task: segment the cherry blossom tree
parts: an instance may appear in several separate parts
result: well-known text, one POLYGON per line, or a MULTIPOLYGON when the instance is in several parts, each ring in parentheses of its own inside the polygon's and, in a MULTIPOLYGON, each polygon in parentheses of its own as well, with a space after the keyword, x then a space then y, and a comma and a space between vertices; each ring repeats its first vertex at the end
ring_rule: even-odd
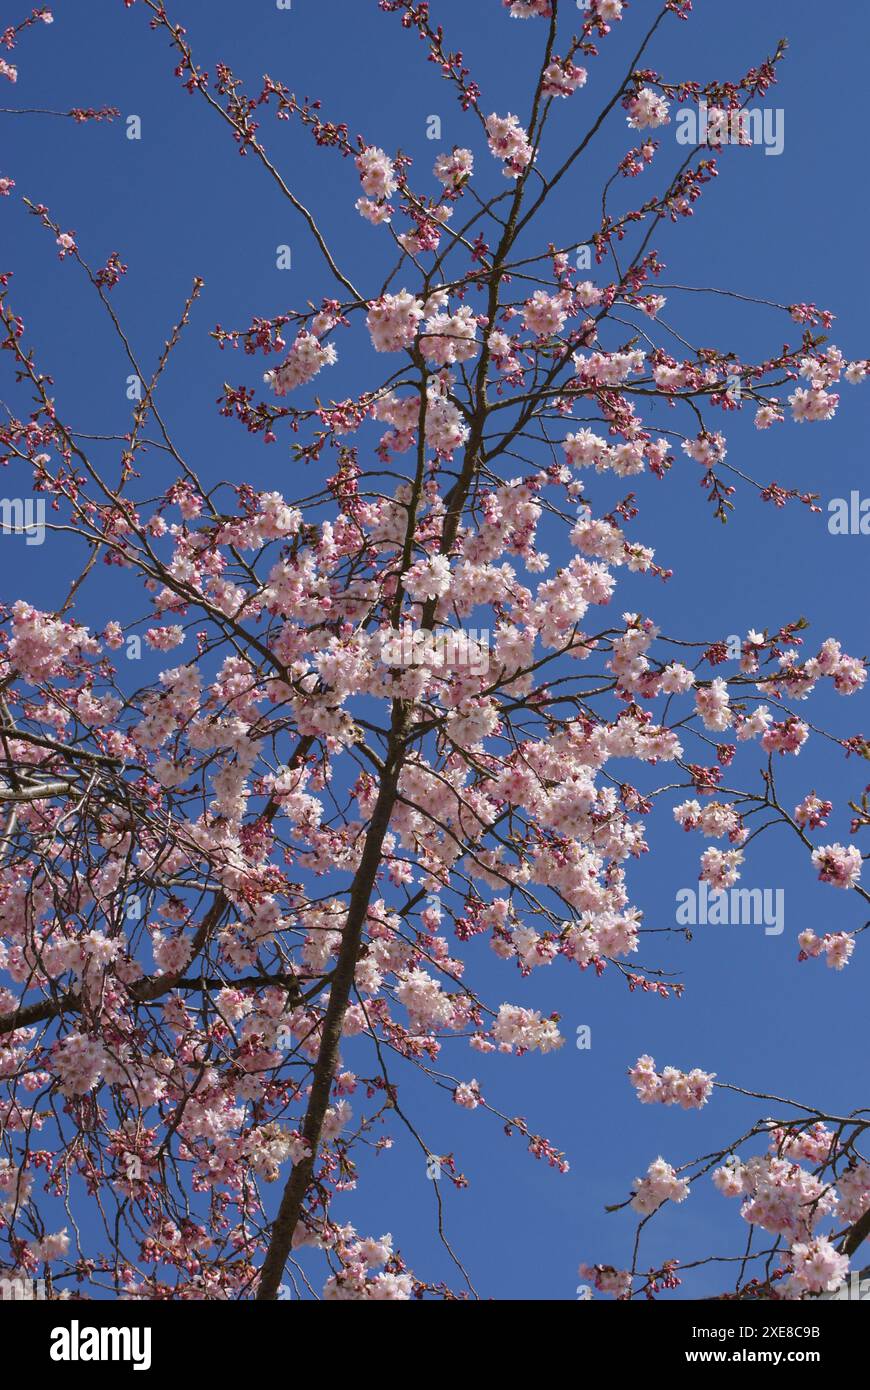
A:
MULTIPOLYGON (((726 675, 726 647, 660 631, 652 615, 618 610, 619 569, 646 576, 651 596, 672 574, 633 530, 640 502, 675 467, 696 470, 715 519, 726 522, 741 489, 752 505, 817 507, 813 494, 750 477, 728 461, 730 416, 750 410, 760 431, 827 421, 870 363, 847 361, 828 336, 833 316, 810 303, 746 302, 772 322, 769 356, 745 362, 730 348, 696 348, 679 332, 681 291, 665 288, 655 239, 666 223, 685 228, 721 162, 715 143, 667 152, 661 135, 683 109, 738 114, 774 84, 785 45, 737 80, 677 82, 645 64, 691 16, 691 0, 652 5, 640 46, 624 45, 622 80, 608 93, 594 77, 600 49, 621 44, 627 0, 488 0, 495 24, 529 24, 528 71, 517 78, 519 112, 493 110, 431 4, 379 0, 370 23, 404 27, 411 61, 434 64, 464 114, 466 140, 419 169, 377 129, 362 135, 270 76, 253 92, 222 62, 209 71, 164 0, 124 0, 137 43, 163 43, 178 80, 289 203, 320 255, 310 302, 211 335, 237 368, 219 409, 278 459, 287 488, 261 492, 184 456, 158 403, 181 336, 192 333, 204 286, 196 279, 156 362, 142 361, 112 296, 129 269, 91 227, 70 231, 61 210, 24 196, 45 251, 87 281, 141 390, 124 436, 93 442, 55 405, 53 348, 31 342, 10 266, 0 265, 0 317, 9 402, 0 424, 5 474, 47 504, 45 530, 76 537, 81 559, 46 612, 6 586, 0 641, 0 1058, 3 1074, 0 1227, 6 1272, 48 1279, 54 1295, 205 1299, 473 1297, 460 1255, 450 1289, 403 1261, 400 1242, 339 1221, 333 1200, 353 1189, 362 1150, 406 1142, 457 1187, 462 1172, 407 1115, 395 1070, 411 1063, 420 1079, 556 1168, 568 1167, 557 1140, 486 1099, 486 1054, 549 1053, 564 1043, 558 1018, 512 1003, 512 981, 542 967, 623 980, 626 994, 680 992, 653 960, 630 882, 656 814, 707 840, 698 873, 712 895, 733 888, 760 832, 782 826, 794 840, 795 870, 852 894, 852 928, 799 940, 802 956, 843 970, 861 933, 861 849, 824 840, 832 804, 807 785, 796 805, 781 792, 782 770, 816 737, 836 756, 867 757, 869 745, 851 732, 818 730, 803 702, 823 683, 847 698, 865 686, 865 664, 791 619, 746 637, 726 675), (391 244, 395 265, 385 284, 358 283, 268 147, 274 119, 300 127, 366 235, 391 244), (584 152, 612 141, 612 175, 587 208, 586 240, 558 246, 541 230, 554 191, 582 178, 584 152), (480 991, 464 947, 475 936, 487 939, 504 974, 503 996, 480 991), (81 593, 110 572, 115 609, 98 632, 76 618, 81 593), (166 656, 159 681, 139 689, 123 656, 137 643, 166 656), (331 399, 328 376, 338 358, 353 358, 365 385, 349 399, 331 399), (552 111, 575 102, 579 135, 567 152, 549 139, 552 111), (596 477, 626 478, 624 499, 606 513, 596 506, 596 477), (320 1252, 321 1284, 311 1285, 302 1247, 320 1252)), ((728 1090, 746 1096, 746 1129, 689 1165, 639 1153, 635 1191, 613 1196, 640 1217, 619 1270, 576 1251, 591 1288, 625 1298, 692 1284, 689 1267, 643 1265, 641 1231, 660 1209, 707 1181, 741 1205, 722 1292, 794 1299, 838 1287, 870 1226, 870 1167, 860 1153, 868 1112, 838 1116, 768 1092, 776 1077, 722 1079, 641 1058, 624 1060, 640 1102, 698 1108, 728 1090)), ((25 64, 50 13, 43 8, 2 34, 5 52, 25 64)), ((86 124, 119 114, 109 107, 53 113, 86 124)), ((0 169, 0 195, 21 196, 22 171, 0 169)), ((853 832, 870 823, 870 809, 855 793, 853 832)))

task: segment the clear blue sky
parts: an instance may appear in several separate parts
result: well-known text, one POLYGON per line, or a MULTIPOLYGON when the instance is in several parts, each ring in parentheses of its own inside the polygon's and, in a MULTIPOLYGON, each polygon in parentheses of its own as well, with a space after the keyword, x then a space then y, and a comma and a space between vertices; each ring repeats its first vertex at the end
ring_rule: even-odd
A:
MULTIPOLYGON (((643 938, 641 960, 680 972, 688 990, 681 1003, 628 994, 614 970, 600 980, 559 963, 524 982, 477 941, 469 949, 473 978, 496 1005, 503 999, 561 1012, 567 1045, 548 1058, 486 1059, 448 1045, 446 1069, 478 1078, 488 1099, 545 1133, 572 1161, 566 1177, 535 1161, 481 1111, 469 1115, 409 1077, 402 1102, 434 1150, 454 1151, 471 1187, 446 1197, 448 1233, 483 1297, 573 1298, 578 1260, 628 1262, 634 1221, 604 1212, 660 1152, 676 1165, 726 1142, 771 1108, 717 1096, 700 1115, 638 1105, 624 1072, 642 1051, 681 1067, 702 1066, 728 1081, 844 1111, 865 1103, 867 937, 842 975, 796 959, 798 931, 852 929, 862 921, 860 902, 816 883, 809 864, 779 830, 754 846, 743 883, 786 890, 786 929, 777 939, 750 927, 700 929, 691 945, 665 936, 643 938), (575 1050, 572 1035, 583 1022, 592 1026, 592 1051, 575 1050)), ((57 0, 53 27, 28 32, 17 51, 19 83, 2 89, 3 104, 59 107, 113 104, 143 119, 142 141, 125 140, 123 124, 79 127, 45 117, 0 117, 0 171, 76 233, 84 256, 97 266, 115 249, 131 269, 113 301, 141 358, 153 363, 196 274, 207 287, 159 400, 181 448, 204 478, 232 477, 297 493, 294 467, 283 444, 270 449, 216 412, 222 380, 258 382, 260 362, 220 353, 207 333, 318 300, 333 289, 301 224, 252 159, 240 159, 226 129, 175 81, 165 39, 150 33, 145 10, 113 0, 57 0), (276 270, 275 248, 293 246, 293 271, 276 270)), ((659 238, 667 283, 714 285, 783 302, 813 300, 837 313, 833 337, 850 357, 867 355, 866 58, 870 21, 862 3, 821 8, 807 0, 700 0, 690 24, 668 23, 647 61, 672 78, 737 78, 787 34, 792 46, 768 102, 785 110, 785 152, 724 151, 721 174, 692 218, 659 238)), ((807 616, 810 647, 835 634, 852 655, 868 654, 866 587, 870 538, 829 536, 823 518, 795 505, 777 513, 744 488, 727 529, 715 523, 697 483, 698 466, 685 460, 661 483, 641 478, 635 534, 677 573, 668 587, 646 579, 620 579, 617 609, 643 608, 669 633, 706 641, 807 616)), ((426 172, 440 148, 480 139, 414 38, 371 0, 295 0, 289 13, 264 0, 172 0, 170 15, 184 24, 200 65, 225 60, 255 89, 263 71, 324 103, 324 113, 390 150, 400 147, 426 172), (428 115, 442 115, 444 146, 426 140, 428 115)), ((0 270, 15 268, 14 301, 57 384, 60 411, 83 432, 104 433, 127 429, 126 365, 75 266, 57 261, 51 239, 10 198, 0 206, 0 270)), ((758 478, 820 492, 824 502, 867 484, 868 388, 847 388, 835 423, 755 433, 749 414, 730 427, 730 458, 758 478)), ((382 238, 351 210, 359 188, 351 163, 317 152, 299 129, 265 114, 262 138, 295 192, 319 211, 325 231, 356 283, 376 286, 390 260, 382 238)), ((334 1209, 366 1234, 389 1230, 419 1276, 459 1282, 435 1232, 432 1193, 419 1156, 397 1131, 395 1149, 364 1164, 360 1192, 334 1209)), ((537 24, 511 23, 494 0, 433 0, 432 10, 481 82, 486 110, 528 110, 531 47, 544 36, 537 24)), ((736 1208, 706 1185, 647 1227, 642 1262, 739 1252, 746 1233, 736 1208)), ((672 926, 675 892, 695 882, 701 840, 683 835, 660 813, 650 827, 653 853, 630 869, 630 890, 650 926, 672 926)), ((729 301, 689 296, 674 315, 689 339, 732 349, 747 359, 777 351, 788 333, 785 319, 729 301)), ((601 178, 630 143, 620 111, 552 209, 545 234, 564 244, 595 229, 601 178)), ((866 767, 811 748, 780 771, 788 805, 812 787, 838 804, 829 839, 848 837, 847 799, 863 790, 866 767)), ((579 94, 558 113, 562 143, 603 103, 653 5, 636 0, 579 94)), ((3 597, 57 605, 67 564, 62 543, 32 549, 5 541, 3 597)), ((845 735, 861 731, 867 700, 846 701, 818 692, 812 718, 845 735)), ((98 628, 117 612, 118 584, 102 577, 85 590, 78 617, 98 628)), ((343 362, 322 388, 338 398, 354 385, 351 364, 343 362)), ((500 171, 481 154, 481 185, 497 189, 500 171)), ((608 503, 627 489, 597 482, 595 503, 608 503)), ((691 1290, 715 1292, 721 1279, 709 1273, 691 1290)), ((24 17, 10 0, 3 22, 24 17)))

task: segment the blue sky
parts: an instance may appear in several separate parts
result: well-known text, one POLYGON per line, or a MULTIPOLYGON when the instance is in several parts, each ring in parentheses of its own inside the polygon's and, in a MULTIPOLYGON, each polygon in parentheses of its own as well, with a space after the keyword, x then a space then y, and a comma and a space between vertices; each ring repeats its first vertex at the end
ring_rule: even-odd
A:
MULTIPOLYGON (((862 922, 860 902, 816 883, 809 864, 779 829, 754 845, 743 883, 785 890, 786 927, 779 938, 749 926, 700 929, 691 945, 667 936, 643 938, 641 960, 678 972, 687 989, 682 1002, 628 994, 613 970, 599 980, 560 963, 523 982, 477 941, 467 949, 474 977, 495 1004, 504 999, 561 1013, 567 1046, 547 1058, 481 1059, 456 1043, 445 1050, 445 1069, 478 1078, 489 1100, 547 1135, 571 1160, 566 1177, 535 1161, 480 1111, 468 1115, 409 1076, 402 1103, 435 1150, 454 1152, 471 1185, 463 1194, 444 1190, 450 1238, 482 1297, 573 1298, 579 1259, 626 1264, 635 1227, 626 1215, 604 1215, 659 1152, 676 1165, 727 1142, 767 1108, 720 1094, 701 1114, 638 1106, 624 1072, 642 1051, 681 1067, 702 1066, 730 1082, 846 1112, 863 1101, 867 948, 862 939, 846 972, 796 962, 798 932, 852 929, 862 922), (590 1052, 571 1045, 579 1024, 593 1028, 590 1052)), ((83 254, 96 267, 115 249, 131 270, 112 300, 143 360, 153 363, 196 275, 206 280, 203 297, 159 395, 161 407, 183 452, 206 479, 227 476, 295 494, 303 491, 284 443, 269 448, 217 414, 221 382, 258 382, 259 362, 218 351, 208 331, 280 313, 334 290, 305 229, 253 159, 242 159, 216 116, 179 86, 164 38, 151 33, 141 4, 127 11, 119 0, 57 1, 54 26, 29 31, 18 48, 19 83, 1 92, 9 106, 115 106, 142 119, 142 140, 126 140, 123 124, 79 126, 46 117, 0 117, 0 172, 76 234, 83 254), (293 247, 293 270, 276 269, 276 246, 293 247)), ((785 149, 773 159, 759 149, 723 151, 720 176, 690 219, 657 238, 667 284, 720 287, 785 303, 812 300, 838 315, 832 336, 848 356, 867 356, 865 58, 870 22, 861 4, 827 8, 788 0, 698 0, 692 22, 666 24, 647 61, 672 79, 736 78, 788 36, 792 45, 767 102, 785 111, 785 149)), ((631 531, 677 572, 668 586, 636 576, 621 580, 616 603, 650 613, 666 632, 705 642, 807 616, 809 649, 834 634, 851 654, 867 655, 867 538, 829 536, 824 519, 795 504, 776 512, 743 487, 728 527, 716 523, 697 483, 698 465, 681 458, 664 482, 639 479, 640 514, 631 531)), ((266 0, 173 0, 169 14, 184 25, 201 66, 227 61, 254 91, 263 71, 324 103, 324 114, 389 150, 401 146, 424 174, 441 148, 473 143, 483 188, 496 189, 501 175, 417 41, 371 0, 294 0, 289 12, 266 0), (441 115, 443 144, 426 140, 426 120, 441 115)), ((84 433, 127 429, 126 366, 95 300, 71 264, 58 262, 51 239, 11 198, 0 207, 0 270, 15 268, 14 302, 55 381, 60 411, 84 433)), ((864 488, 870 397, 848 387, 835 422, 756 433, 748 414, 729 423, 730 459, 757 478, 821 493, 822 502, 864 488)), ((383 238, 351 210, 359 191, 353 167, 266 113, 263 141, 298 197, 318 211, 326 236, 357 285, 377 286, 394 259, 383 238)), ((395 1148, 364 1163, 360 1191, 336 1209, 365 1233, 390 1230, 415 1273, 460 1284, 435 1233, 433 1196, 419 1156, 397 1131, 395 1148)), ((531 49, 544 38, 539 25, 511 22, 493 0, 433 0, 432 10, 481 82, 485 110, 528 110, 531 49)), ((647 1227, 641 1262, 739 1252, 746 1232, 735 1208, 706 1185, 647 1227)), ((731 300, 689 295, 671 315, 690 340, 733 349, 746 359, 774 353, 791 333, 784 317, 731 300)), ((700 845, 659 814, 649 827, 653 853, 630 868, 631 895, 651 926, 672 926, 676 890, 695 883, 700 845)), ((596 225, 601 180, 631 142, 619 111, 550 208, 536 242, 582 240, 596 225)), ((653 5, 637 0, 590 69, 589 85, 559 111, 554 143, 562 149, 611 93, 653 5)), ((848 836, 846 801, 863 790, 866 769, 811 746, 779 771, 787 805, 814 787, 838 805, 826 841, 848 836)), ((56 606, 67 570, 67 545, 55 540, 43 550, 5 541, 3 597, 56 606)), ((843 701, 820 690, 811 702, 813 720, 843 735, 860 732, 867 700, 843 701)), ((102 577, 84 590, 78 618, 100 628, 116 612, 117 587, 102 577)), ((345 359, 322 389, 338 398, 361 384, 345 359)), ((628 489, 596 479, 593 499, 603 509, 628 489)), ((671 168, 680 158, 670 128, 660 133, 671 168)), ((722 1278, 708 1270, 691 1290, 715 1292, 722 1278)), ((22 17, 8 0, 3 23, 22 17)))

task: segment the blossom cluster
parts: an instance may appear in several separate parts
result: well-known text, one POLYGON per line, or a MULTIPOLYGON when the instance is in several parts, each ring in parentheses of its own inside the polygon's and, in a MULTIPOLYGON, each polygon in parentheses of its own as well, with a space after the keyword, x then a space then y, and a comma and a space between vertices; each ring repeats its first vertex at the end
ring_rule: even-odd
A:
POLYGON ((656 1072, 654 1059, 643 1054, 629 1071, 629 1076, 641 1103, 658 1103, 666 1105, 678 1105, 684 1109, 698 1109, 704 1106, 712 1093, 715 1074, 702 1072, 698 1067, 687 1073, 666 1066, 660 1074, 656 1072))

